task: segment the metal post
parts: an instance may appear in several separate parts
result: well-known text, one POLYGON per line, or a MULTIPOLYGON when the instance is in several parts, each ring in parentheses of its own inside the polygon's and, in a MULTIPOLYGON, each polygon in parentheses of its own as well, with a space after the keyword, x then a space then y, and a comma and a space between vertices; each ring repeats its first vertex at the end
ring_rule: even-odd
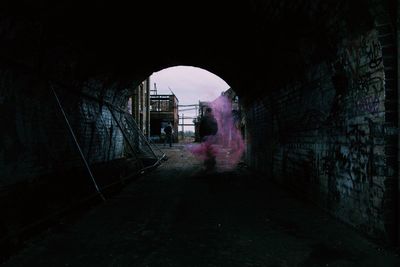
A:
MULTIPOLYGON (((112 109, 107 105, 106 105, 112 116, 114 120, 117 124, 117 125, 121 131, 123 136, 127 142, 133 153, 136 155, 136 152, 133 145, 131 143, 121 124, 114 113, 112 109)), ((139 160, 142 166, 143 168, 143 162, 139 160)), ((140 129, 137 130, 140 132, 140 129)))
POLYGON ((150 110, 150 77, 148 77, 146 81, 146 136, 149 140, 150 138, 150 121, 151 117, 150 110))
POLYGON ((184 115, 182 112, 182 139, 184 142, 184 115))
POLYGON ((97 184, 97 183, 92 173, 88 163, 83 153, 77 140, 75 135, 62 106, 56 93, 51 83, 50 82, 50 86, 57 102, 60 109, 73 139, 77 147, 81 157, 88 172, 91 179, 98 194, 99 194, 103 201, 105 201, 105 199, 97 184))

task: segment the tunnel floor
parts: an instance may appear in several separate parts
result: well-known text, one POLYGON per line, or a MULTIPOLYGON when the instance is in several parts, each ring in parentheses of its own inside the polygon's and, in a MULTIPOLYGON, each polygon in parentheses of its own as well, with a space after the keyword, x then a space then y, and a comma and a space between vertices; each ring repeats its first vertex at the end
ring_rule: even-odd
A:
POLYGON ((400 266, 400 258, 393 249, 380 247, 345 225, 336 221, 310 204, 295 197, 242 166, 230 171, 204 172, 200 163, 182 146, 175 146, 171 148, 163 148, 169 158, 159 168, 130 183, 118 194, 110 198, 104 203, 96 206, 73 220, 65 220, 29 241, 25 248, 1 266, 195 266, 266 266, 270 267, 287 266, 400 266))

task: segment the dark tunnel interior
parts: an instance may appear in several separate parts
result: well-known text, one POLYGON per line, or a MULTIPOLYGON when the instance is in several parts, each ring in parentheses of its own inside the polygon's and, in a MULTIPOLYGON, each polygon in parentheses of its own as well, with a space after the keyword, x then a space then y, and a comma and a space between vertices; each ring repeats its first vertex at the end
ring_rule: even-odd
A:
MULTIPOLYGON (((395 266, 400 263, 399 252, 400 237, 399 128, 400 0, 334 0, 168 1, 133 1, 129 2, 97 1, 4 1, 0 2, 0 264, 7 266, 26 266, 34 260, 44 266, 395 266), (151 74, 166 68, 181 65, 199 67, 217 75, 229 84, 240 103, 240 129, 244 150, 234 169, 205 173, 185 145, 176 142, 171 149, 152 143, 149 137, 153 128, 142 123, 137 116, 150 116, 150 101, 140 105, 148 106, 148 113, 136 116, 128 113, 128 101, 147 94, 145 84, 151 74)), ((225 149, 221 158, 234 153, 225 149)))

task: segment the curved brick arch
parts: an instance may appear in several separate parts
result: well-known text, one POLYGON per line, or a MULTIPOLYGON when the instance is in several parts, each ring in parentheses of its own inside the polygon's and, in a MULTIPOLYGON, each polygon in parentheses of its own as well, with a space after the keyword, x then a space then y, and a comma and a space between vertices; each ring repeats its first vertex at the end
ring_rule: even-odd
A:
MULTIPOLYGON (((246 100, 247 116, 247 158, 251 166, 259 170, 266 171, 279 180, 304 192, 340 219, 377 237, 389 239, 397 232, 398 218, 398 155, 398 104, 397 43, 392 7, 384 6, 381 1, 352 1, 349 7, 345 1, 275 1, 256 0, 225 5, 210 1, 186 13, 181 13, 180 4, 166 2, 152 15, 148 1, 135 1, 136 9, 104 5, 100 0, 98 5, 81 3, 78 7, 68 1, 40 5, 32 4, 25 10, 18 5, 12 12, 2 11, 0 25, 2 42, 1 71, 0 103, 4 104, 2 123, 8 125, 1 143, 5 150, 3 163, 11 180, 16 179, 12 172, 16 169, 33 176, 37 170, 51 170, 54 158, 52 154, 42 152, 42 143, 50 150, 64 149, 57 144, 58 131, 47 114, 54 115, 45 103, 49 100, 47 81, 66 82, 61 89, 87 91, 102 97, 108 97, 117 105, 123 105, 126 87, 137 85, 153 72, 174 65, 193 65, 209 70, 224 79, 246 100), (384 69, 372 78, 384 79, 384 91, 377 97, 359 95, 360 76, 352 73, 352 66, 378 54, 382 57, 373 58, 372 67, 382 63, 384 69), (369 39, 372 45, 358 55, 359 48, 347 49, 352 44, 360 45, 360 38, 369 39), (146 22, 153 19, 158 27, 146 22), (35 135, 30 141, 25 137, 35 135), (26 134, 18 134, 24 128, 26 134), (23 162, 21 167, 14 162, 23 162)), ((65 152, 66 164, 73 165, 77 160, 65 152)), ((109 114, 103 114, 102 105, 97 105, 94 110, 106 118, 109 114)), ((361 75, 367 74, 368 70, 362 70, 361 75)), ((110 124, 108 130, 117 128, 110 124)), ((90 131, 90 125, 83 129, 90 131)))

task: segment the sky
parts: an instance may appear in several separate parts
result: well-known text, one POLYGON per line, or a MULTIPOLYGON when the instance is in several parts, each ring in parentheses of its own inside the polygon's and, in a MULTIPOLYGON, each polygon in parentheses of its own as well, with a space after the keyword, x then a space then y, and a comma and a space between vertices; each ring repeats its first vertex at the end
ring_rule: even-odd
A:
MULTIPOLYGON (((206 70, 200 68, 188 66, 177 66, 175 67, 170 67, 154 73, 150 76, 150 89, 154 90, 154 82, 156 86, 158 94, 171 94, 170 88, 174 94, 175 94, 179 101, 179 105, 197 104, 201 101, 212 101, 214 100, 230 87, 225 81, 216 75, 206 70)), ((184 114, 184 116, 193 117, 195 116, 195 110, 190 111, 186 110, 187 111, 180 111, 179 115, 184 114)), ((193 127, 185 126, 184 130, 194 130, 193 127)), ((191 118, 184 123, 192 123, 191 118)), ((182 107, 181 110, 189 108, 182 107)))

